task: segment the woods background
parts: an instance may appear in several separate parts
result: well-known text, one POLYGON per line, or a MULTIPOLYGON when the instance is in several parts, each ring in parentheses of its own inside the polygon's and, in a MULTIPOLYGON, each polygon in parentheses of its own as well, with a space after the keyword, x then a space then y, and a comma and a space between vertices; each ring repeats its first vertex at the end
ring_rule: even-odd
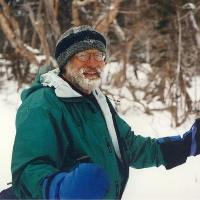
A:
POLYGON ((101 89, 112 98, 116 99, 126 99, 129 103, 126 108, 116 104, 116 109, 122 113, 133 112, 138 109, 150 115, 153 111, 169 111, 172 115, 172 126, 178 126, 182 124, 191 113, 198 116, 200 108, 200 103, 198 98, 199 88, 198 82, 200 73, 200 1, 196 0, 187 1, 183 0, 176 1, 172 0, 0 0, 0 89, 7 80, 16 80, 18 84, 18 89, 22 88, 24 84, 32 84, 38 67, 44 65, 49 65, 56 66, 54 55, 54 49, 57 39, 70 27, 86 24, 95 28, 104 35, 107 40, 107 57, 106 62, 110 68, 107 72, 101 89), (159 107, 152 106, 155 102, 160 103, 159 107), (113 70, 112 63, 118 64, 113 70), (192 96, 188 91, 193 88, 192 96))

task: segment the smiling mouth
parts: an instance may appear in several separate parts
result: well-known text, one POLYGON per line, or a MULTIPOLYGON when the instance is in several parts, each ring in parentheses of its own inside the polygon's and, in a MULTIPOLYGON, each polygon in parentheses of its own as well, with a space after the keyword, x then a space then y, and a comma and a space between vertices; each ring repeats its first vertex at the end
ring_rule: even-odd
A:
POLYGON ((96 72, 98 71, 94 71, 92 72, 84 72, 83 75, 87 78, 99 78, 100 77, 100 73, 96 72))

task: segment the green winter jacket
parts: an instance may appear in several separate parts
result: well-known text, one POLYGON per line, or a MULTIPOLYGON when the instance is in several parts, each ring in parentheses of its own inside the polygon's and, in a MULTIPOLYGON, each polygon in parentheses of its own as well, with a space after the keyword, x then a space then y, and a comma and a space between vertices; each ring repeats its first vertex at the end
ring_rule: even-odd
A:
MULTIPOLYGON (((22 103, 18 110, 16 118, 16 136, 13 149, 12 162, 12 181, 14 193, 21 199, 42 199, 42 184, 45 178, 52 172, 69 172, 77 163, 77 159, 83 156, 91 156, 91 161, 102 166, 108 174, 110 178, 111 186, 109 191, 103 199, 112 199, 121 198, 128 179, 129 167, 138 168, 144 168, 163 165, 165 164, 157 139, 153 139, 135 135, 128 124, 123 120, 119 116, 114 110, 110 102, 107 99, 111 111, 117 135, 123 165, 119 160, 116 155, 108 129, 101 111, 90 101, 82 96, 71 88, 67 82, 57 76, 58 70, 57 69, 45 74, 45 78, 38 79, 30 89, 25 90, 22 94, 22 103)), ((94 91, 105 99, 105 95, 99 90, 94 91)))

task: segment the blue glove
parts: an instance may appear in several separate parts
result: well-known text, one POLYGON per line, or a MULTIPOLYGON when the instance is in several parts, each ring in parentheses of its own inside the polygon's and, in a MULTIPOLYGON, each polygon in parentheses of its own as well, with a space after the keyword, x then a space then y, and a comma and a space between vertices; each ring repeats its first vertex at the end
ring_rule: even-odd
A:
POLYGON ((160 144, 161 150, 163 154, 164 159, 166 162, 166 169, 170 169, 186 162, 188 156, 195 156, 199 154, 200 154, 200 118, 199 118, 195 120, 195 122, 190 130, 184 134, 182 138, 180 136, 176 136, 161 138, 158 139, 158 143, 160 144))
POLYGON ((190 130, 183 135, 184 146, 185 152, 187 155, 188 156, 195 156, 199 154, 200 154, 200 118, 199 118, 195 120, 195 122, 190 130))
POLYGON ((45 199, 99 199, 103 198, 108 191, 110 186, 109 176, 108 175, 100 165, 88 163, 81 163, 76 166, 70 173, 58 173, 54 175, 53 174, 48 177, 43 183, 43 189, 42 187, 43 197, 45 199))

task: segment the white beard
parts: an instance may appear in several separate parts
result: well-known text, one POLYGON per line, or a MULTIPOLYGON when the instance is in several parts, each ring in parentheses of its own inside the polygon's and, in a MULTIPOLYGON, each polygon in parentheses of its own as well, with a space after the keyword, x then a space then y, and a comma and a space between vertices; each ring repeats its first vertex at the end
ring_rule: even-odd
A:
POLYGON ((74 67, 73 67, 72 63, 69 62, 66 67, 66 72, 67 76, 72 83, 73 84, 83 90, 91 91, 99 87, 101 83, 101 81, 102 69, 101 71, 98 67, 90 68, 91 67, 86 68, 84 67, 77 69, 74 67), (99 76, 100 77, 95 78, 91 78, 91 79, 85 77, 84 73, 86 72, 97 72, 99 76))

